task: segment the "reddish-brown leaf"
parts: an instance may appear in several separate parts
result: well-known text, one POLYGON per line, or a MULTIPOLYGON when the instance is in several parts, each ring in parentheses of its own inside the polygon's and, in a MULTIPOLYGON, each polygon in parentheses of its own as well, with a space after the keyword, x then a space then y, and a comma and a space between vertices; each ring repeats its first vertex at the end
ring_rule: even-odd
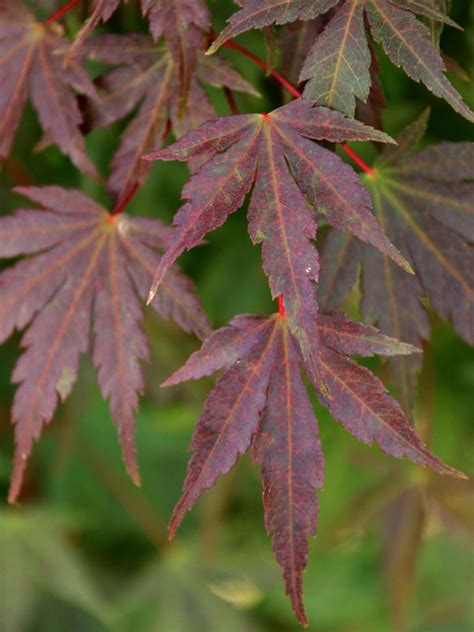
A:
POLYGON ((386 453, 396 457, 405 457, 416 463, 429 467, 442 474, 451 474, 456 476, 456 471, 444 464, 428 450, 409 423, 400 406, 387 392, 382 382, 368 370, 340 354, 329 349, 322 349, 320 353, 321 372, 329 392, 329 396, 321 392, 318 383, 313 379, 313 383, 323 404, 327 406, 333 417, 340 421, 344 428, 361 441, 369 445, 375 442, 386 453))
POLYGON ((315 108, 311 102, 300 99, 269 114, 233 116, 213 120, 186 134, 172 146, 154 153, 149 157, 165 160, 187 160, 198 155, 211 157, 184 187, 182 197, 189 201, 177 211, 174 221, 175 229, 156 273, 150 294, 150 302, 164 274, 181 253, 197 245, 208 232, 220 226, 228 216, 242 205, 244 198, 255 182, 249 205, 249 233, 254 243, 261 243, 265 271, 269 277, 273 298, 283 294, 285 307, 292 332, 297 336, 304 356, 317 373, 317 363, 312 354, 311 341, 318 336, 314 325, 317 308, 315 285, 318 275, 318 258, 312 242, 316 234, 316 221, 309 204, 333 225, 347 228, 359 237, 386 252, 401 266, 406 262, 387 240, 370 211, 370 202, 354 171, 331 152, 308 139, 326 139, 337 142, 344 138, 388 140, 383 134, 325 108, 315 108))
POLYGON ((26 100, 30 96, 45 134, 45 139, 41 146, 54 142, 69 157, 79 169, 92 176, 97 177, 96 169, 86 154, 84 140, 79 129, 82 122, 82 116, 71 88, 97 101, 98 97, 92 82, 76 60, 66 70, 63 64, 68 41, 59 34, 55 25, 36 22, 34 17, 19 1, 0 7, 0 159, 8 156, 26 100))
POLYGON ((421 350, 411 345, 382 334, 373 326, 353 321, 341 312, 330 312, 325 314, 320 314, 317 321, 317 328, 324 344, 334 350, 347 355, 359 355, 365 357, 376 355, 384 355, 388 356, 412 354, 421 350))
MULTIPOLYGON (((68 396, 77 377, 79 355, 87 352, 92 324, 94 329, 93 360, 98 372, 98 383, 103 396, 109 399, 112 417, 117 424, 126 465, 134 482, 139 480, 133 441, 134 417, 143 383, 140 361, 148 359, 148 347, 140 326, 144 314, 138 298, 143 295, 159 260, 157 249, 163 246, 169 231, 157 221, 123 215, 113 216, 81 192, 56 187, 17 188, 17 191, 41 205, 43 209, 22 209, 12 216, 0 219, 0 256, 34 255, 6 269, 0 276, 0 339, 4 340, 15 330, 29 326, 21 341, 25 350, 14 370, 13 381, 19 384, 13 406, 13 420, 15 424, 16 455, 9 498, 13 502, 19 493, 27 459, 44 426, 51 420, 59 398, 63 400, 68 396)), ((209 332, 208 323, 192 291, 192 284, 173 269, 165 278, 155 310, 166 318, 172 317, 185 329, 203 337, 209 332)))
POLYGON ((316 534, 318 508, 318 500, 314 490, 323 486, 323 456, 318 436, 317 420, 301 377, 298 351, 287 328, 281 326, 279 344, 277 349, 264 413, 253 441, 253 452, 255 461, 261 464, 266 530, 272 537, 274 553, 277 561, 283 569, 286 592, 290 597, 294 612, 301 624, 308 625, 302 599, 303 590, 302 574, 306 567, 308 554, 308 537, 316 534))
POLYGON ((332 313, 318 316, 313 325, 320 335, 312 339, 312 355, 317 358, 319 374, 315 375, 312 365, 302 355, 286 316, 276 315, 265 318, 246 315, 237 317, 226 327, 212 334, 186 364, 163 384, 169 386, 185 380, 198 378, 220 369, 224 372, 207 398, 191 444, 193 455, 189 463, 183 494, 174 511, 170 526, 170 537, 174 534, 184 516, 205 490, 212 486, 218 476, 227 472, 235 463, 239 455, 252 447, 255 460, 262 465, 263 498, 267 531, 272 535, 274 555, 282 568, 287 592, 299 621, 306 626, 307 622, 302 601, 302 575, 307 563, 308 537, 316 532, 318 505, 315 490, 323 485, 323 460, 315 416, 301 377, 303 366, 312 381, 321 401, 348 431, 367 444, 375 442, 387 453, 430 467, 439 473, 464 478, 463 474, 446 465, 428 450, 410 425, 403 411, 375 376, 345 356, 347 352, 363 355, 409 353, 415 348, 382 335, 374 327, 352 322, 343 314, 332 313))
MULTIPOLYGON (((192 76, 196 66, 198 52, 202 50, 204 42, 204 34, 209 26, 209 17, 206 5, 203 0, 141 0, 142 15, 149 17, 150 29, 155 42, 163 35, 179 74, 180 97, 185 97, 190 86, 192 76)), ((69 57, 82 46, 87 35, 101 22, 106 22, 118 7, 121 0, 92 0, 90 16, 77 35, 69 57)))
POLYGON ((94 110, 94 125, 100 127, 108 125, 138 108, 137 113, 124 131, 120 144, 112 160, 112 168, 108 183, 108 188, 120 198, 135 184, 144 182, 151 166, 149 162, 142 160, 142 156, 161 143, 168 129, 168 121, 172 122, 173 131, 179 136, 190 129, 195 128, 216 114, 202 85, 206 84, 257 94, 254 88, 221 58, 206 58, 202 53, 198 54, 196 72, 189 86, 190 93, 183 112, 180 112, 177 67, 166 47, 154 44, 149 36, 136 34, 124 35, 105 34, 92 38, 84 45, 82 53, 90 58, 101 62, 121 65, 99 77, 98 81, 103 90, 100 106, 94 110))
MULTIPOLYGON (((271 368, 275 362, 276 340, 279 334, 277 320, 269 321, 263 329, 258 318, 253 322, 247 318, 248 336, 258 331, 258 336, 254 336, 255 342, 217 381, 215 387, 206 401, 203 413, 198 423, 191 445, 194 454, 189 463, 182 498, 176 506, 170 524, 169 533, 172 538, 186 511, 191 508, 204 491, 212 486, 219 475, 227 473, 234 465, 239 455, 247 451, 264 407, 271 368)), ((221 352, 221 356, 224 361, 226 357, 221 352)), ((175 375, 174 384, 179 379, 175 375)))

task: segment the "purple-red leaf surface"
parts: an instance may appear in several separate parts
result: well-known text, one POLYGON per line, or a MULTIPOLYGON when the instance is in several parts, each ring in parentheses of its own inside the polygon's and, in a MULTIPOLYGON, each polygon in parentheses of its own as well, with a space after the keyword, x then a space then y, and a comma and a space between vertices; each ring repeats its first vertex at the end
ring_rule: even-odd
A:
MULTIPOLYGON (((142 15, 149 17, 150 29, 155 43, 162 35, 178 70, 179 78, 179 89, 182 98, 187 94, 196 65, 198 52, 202 50, 204 43, 204 35, 209 27, 209 14, 204 0, 141 0, 142 15)), ((74 52, 82 46, 87 35, 101 22, 106 22, 118 7, 121 0, 92 0, 89 17, 76 37, 73 47, 74 52)))
POLYGON ((169 532, 172 537, 186 513, 219 476, 228 472, 241 454, 252 448, 254 459, 261 467, 266 528, 272 538, 275 557, 282 568, 286 589, 298 620, 304 625, 308 624, 302 601, 302 574, 307 564, 308 538, 316 533, 318 506, 316 491, 323 484, 323 457, 318 436, 318 425, 301 374, 303 367, 313 383, 321 402, 348 431, 366 444, 376 443, 387 453, 397 457, 405 457, 439 473, 464 478, 463 474, 447 466, 428 450, 412 428, 401 408, 372 373, 345 356, 347 352, 361 355, 411 353, 415 348, 382 335, 374 327, 354 322, 341 313, 319 315, 313 326, 318 335, 310 341, 324 384, 323 390, 311 365, 303 357, 285 316, 258 317, 247 315, 237 317, 226 327, 211 334, 200 349, 191 356, 186 364, 165 382, 166 386, 208 375, 217 370, 224 370, 207 398, 191 444, 193 455, 189 463, 182 497, 176 506, 170 524, 169 532))
POLYGON ((56 26, 37 22, 32 14, 19 1, 0 6, 0 160, 8 155, 26 102, 30 98, 37 113, 40 124, 44 131, 47 143, 53 142, 68 156, 79 169, 92 176, 97 177, 96 169, 86 154, 84 140, 79 129, 82 122, 82 116, 72 89, 97 100, 98 96, 91 80, 75 60, 66 70, 64 66, 65 51, 70 43, 59 34, 56 26))
MULTIPOLYGON (((148 346, 141 328, 143 316, 142 302, 159 259, 159 252, 168 236, 169 229, 156 220, 124 215, 113 216, 91 199, 78 191, 52 187, 19 187, 17 191, 42 207, 21 209, 13 215, 0 219, 0 257, 28 256, 0 273, 0 340, 4 341, 16 330, 27 328, 21 343, 24 350, 14 370, 13 381, 19 384, 14 401, 12 414, 15 425, 16 454, 9 498, 13 502, 19 494, 26 464, 34 443, 53 416, 59 398, 64 401, 76 381, 80 354, 87 352, 91 335, 93 361, 98 373, 98 382, 102 395, 109 400, 112 417, 117 426, 127 469, 135 482, 139 481, 134 445, 134 416, 138 406, 138 396, 144 386, 140 362, 148 358, 148 346)), ((208 323, 194 294, 191 282, 173 268, 166 276, 154 308, 164 318, 172 318, 186 330, 204 338, 209 332, 208 323)))
POLYGON ((318 335, 315 326, 317 309, 316 288, 319 266, 317 253, 312 242, 316 236, 316 213, 334 226, 347 228, 360 239, 378 248, 403 266, 406 262, 386 238, 370 210, 370 201, 355 172, 334 153, 314 143, 311 139, 338 142, 344 139, 389 141, 386 135, 329 109, 315 107, 307 100, 299 99, 268 114, 242 115, 215 119, 186 134, 171 146, 153 153, 148 157, 164 160, 186 160, 197 157, 209 157, 208 161, 192 176, 183 189, 182 197, 187 200, 174 217, 174 230, 157 270, 150 293, 150 302, 166 271, 183 252, 199 244, 207 233, 222 225, 229 215, 241 206, 247 193, 253 188, 249 206, 249 232, 253 243, 261 243, 264 268, 268 276, 273 298, 283 294, 287 316, 292 332, 297 336, 304 356, 317 373, 317 364, 312 352, 311 340, 318 335))
POLYGON ((160 143, 168 130, 168 122, 172 123, 173 131, 179 136, 216 115, 202 84, 206 84, 258 94, 252 86, 246 81, 224 60, 218 57, 206 58, 201 52, 197 58, 196 72, 191 81, 184 112, 180 112, 177 67, 166 47, 154 44, 149 36, 137 34, 129 35, 105 34, 92 38, 85 43, 81 53, 96 61, 121 65, 101 76, 98 81, 102 89, 100 107, 95 108, 93 124, 98 127, 107 126, 138 108, 138 111, 123 133, 120 144, 112 160, 112 168, 108 183, 109 189, 121 199, 134 184, 143 184, 151 165, 141 157, 160 143))
MULTIPOLYGON (((337 308, 345 294, 356 282, 359 264, 363 263, 362 298, 361 308, 365 319, 377 323, 384 333, 418 346, 429 337, 429 321, 419 297, 427 296, 433 309, 443 318, 451 320, 456 331, 470 344, 474 344, 474 253, 471 245, 474 239, 474 143, 442 143, 428 147, 413 155, 413 149, 423 134, 427 118, 427 112, 420 119, 401 132, 398 147, 385 149, 376 163, 374 174, 364 179, 372 195, 376 215, 385 232, 411 263, 417 276, 409 276, 382 254, 361 245, 349 235, 336 232, 330 233, 323 249, 319 298, 324 309, 337 308)), ((406 410, 411 410, 417 373, 420 367, 420 358, 414 357, 393 358, 389 362, 394 375, 401 402, 406 410)))

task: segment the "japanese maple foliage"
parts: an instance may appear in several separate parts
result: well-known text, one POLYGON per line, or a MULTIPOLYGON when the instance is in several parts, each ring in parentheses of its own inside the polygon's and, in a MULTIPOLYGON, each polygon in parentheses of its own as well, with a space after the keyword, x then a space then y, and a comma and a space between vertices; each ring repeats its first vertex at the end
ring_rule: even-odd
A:
POLYGON ((169 534, 173 536, 183 517, 203 492, 214 484, 218 476, 228 472, 241 454, 252 448, 254 460, 261 465, 266 529, 272 535, 274 555, 282 567, 286 589, 298 620, 307 625, 302 599, 302 573, 306 566, 308 549, 307 538, 316 532, 318 504, 315 492, 323 484, 323 457, 319 440, 317 421, 301 376, 303 366, 322 403, 347 431, 366 444, 376 443, 388 454, 409 459, 443 474, 461 477, 465 476, 444 464, 428 451, 409 423, 401 408, 372 373, 348 358, 346 354, 370 356, 376 353, 390 355, 412 353, 416 349, 379 333, 375 328, 352 322, 343 314, 332 313, 318 316, 313 323, 319 337, 311 340, 313 356, 318 358, 319 374, 304 360, 284 314, 265 317, 246 315, 238 316, 228 326, 213 333, 183 367, 165 382, 164 387, 186 380, 199 378, 221 369, 225 370, 207 398, 191 444, 194 453, 189 463, 183 494, 174 511, 169 534), (321 388, 321 376, 326 385, 321 388))
POLYGON ((171 537, 197 499, 250 448, 261 472, 266 525, 297 619, 306 626, 301 575, 307 564, 308 538, 317 532, 318 492, 323 483, 323 458, 315 413, 307 392, 302 371, 333 418, 360 441, 444 475, 465 477, 429 451, 411 424, 422 348, 431 335, 427 307, 452 323, 459 335, 474 345, 474 224, 474 145, 468 142, 427 144, 417 151, 428 126, 428 110, 397 135, 396 142, 384 131, 382 111, 386 104, 378 56, 382 47, 392 62, 472 122, 474 115, 444 74, 446 64, 438 46, 443 25, 459 28, 448 16, 446 0, 241 0, 220 35, 210 29, 215 5, 201 0, 141 0, 136 6, 142 32, 114 32, 109 21, 122 4, 119 0, 72 1, 41 21, 41 4, 0 0, 0 157, 15 184, 24 184, 10 154, 27 99, 33 104, 44 135, 31 151, 55 144, 80 172, 103 183, 115 200, 110 211, 82 191, 51 185, 13 188, 33 204, 0 219, 0 257, 9 260, 0 275, 0 341, 24 329, 21 355, 11 377, 18 386, 12 408, 16 444, 9 500, 17 500, 33 446, 76 381, 80 355, 90 351, 102 396, 109 400, 129 475, 140 482, 134 443, 135 414, 144 384, 141 363, 149 359, 148 343, 141 327, 145 303, 205 342, 163 386, 222 372, 207 398, 194 435, 184 490, 170 521, 171 537), (275 315, 240 315, 213 333, 190 280, 176 267, 176 261, 247 203, 249 239, 261 248, 263 269, 279 309, 275 315), (186 161, 190 171, 172 227, 155 218, 125 214, 126 207, 147 178, 154 163, 166 173, 165 161, 186 161), (257 63, 294 98, 277 103, 272 111, 243 113, 233 93, 260 94, 224 57, 213 55, 220 47, 232 49, 257 63), (125 120, 107 171, 101 175, 87 153, 86 132, 125 120), (389 394, 381 380, 348 356, 385 356, 400 404, 389 394), (269 49, 268 63, 230 38, 260 28, 269 49), (362 324, 336 311, 360 277, 362 324), (378 155, 370 166, 346 142, 373 142, 378 155), (59 21, 82 5, 84 20, 74 37, 59 21), (362 176, 336 153, 337 146, 363 171, 362 176), (210 98, 208 87, 221 91, 221 100, 210 98), (321 225, 328 225, 320 247, 321 225))
POLYGON ((304 99, 299 99, 268 114, 258 115, 240 115, 213 120, 186 134, 173 145, 148 155, 148 159, 185 160, 198 156, 211 157, 189 181, 183 190, 183 197, 189 201, 179 211, 174 219, 175 230, 156 274, 150 294, 151 300, 166 270, 182 252, 198 244, 207 233, 222 224, 229 214, 240 207, 248 191, 253 187, 249 209, 249 232, 254 243, 263 243, 264 267, 269 277, 273 297, 284 294, 292 323, 305 309, 300 297, 310 282, 317 280, 318 266, 316 254, 310 242, 316 236, 316 222, 309 205, 332 225, 347 228, 358 237, 385 252, 403 267, 409 268, 404 260, 388 241, 370 211, 370 202, 354 171, 335 154, 314 143, 309 139, 331 141, 358 140, 391 141, 385 134, 328 109, 314 107, 313 103, 304 99), (278 269, 286 268, 282 277, 275 268, 278 253, 278 269), (292 261, 293 253, 297 253, 298 261, 292 261))
POLYGON ((461 97, 443 74, 446 69, 440 53, 430 40, 430 32, 426 25, 416 18, 416 14, 456 26, 431 0, 345 0, 339 3, 335 0, 245 0, 243 8, 229 18, 228 24, 209 49, 208 53, 213 53, 228 40, 250 29, 260 28, 273 24, 284 24, 298 20, 310 20, 335 8, 334 14, 316 40, 305 61, 300 74, 300 80, 309 80, 305 88, 304 96, 349 114, 354 115, 356 96, 363 101, 367 99, 370 86, 370 54, 367 37, 367 22, 374 40, 382 45, 387 55, 395 65, 403 68, 412 79, 423 82, 435 95, 445 99, 457 112, 474 122, 474 114, 462 101, 461 97))
MULTIPOLYGON (((427 147, 418 153, 413 153, 426 128, 429 112, 425 111, 421 117, 403 130, 397 138, 398 146, 384 149, 374 165, 375 172, 365 180, 372 196, 376 215, 387 234, 410 262, 417 276, 407 276, 385 257, 355 241, 350 235, 335 231, 328 235, 323 248, 319 292, 319 299, 326 310, 337 307, 358 278, 360 266, 363 270, 361 311, 368 321, 377 322, 383 332, 418 345, 430 336, 428 316, 419 298, 426 295, 435 311, 443 318, 452 320, 454 328, 469 343, 474 345, 474 255, 471 245, 474 239, 473 211, 474 205, 474 143, 443 143, 427 147)), ((419 358, 392 358, 390 364, 401 401, 408 412, 412 409, 417 375, 420 365, 419 358)))
POLYGON ((171 120, 174 131, 181 134, 213 117, 214 111, 203 84, 259 95, 255 88, 238 74, 226 61, 218 57, 206 58, 202 52, 198 56, 196 70, 191 82, 183 116, 179 106, 179 74, 173 57, 166 47, 154 44, 150 37, 137 34, 126 36, 106 34, 91 38, 81 50, 90 59, 119 66, 99 77, 101 100, 94 109, 93 123, 95 127, 104 127, 127 115, 139 105, 139 111, 124 132, 120 144, 112 161, 112 170, 108 180, 109 189, 121 197, 136 183, 142 185, 151 165, 141 158, 147 152, 156 147, 168 130, 167 125, 171 120))
MULTIPOLYGON (((181 97, 188 90, 196 64, 198 51, 202 48, 205 32, 209 26, 209 15, 205 2, 201 0, 141 0, 141 7, 143 15, 149 19, 151 33, 155 42, 164 35, 167 46, 179 69, 181 97)), ((99 22, 107 22, 120 4, 120 0, 93 0, 91 4, 91 12, 90 16, 77 36, 70 55, 79 48, 85 38, 99 22)))
POLYGON ((40 23, 20 2, 6 2, 0 5, 0 77, 1 81, 0 112, 0 159, 6 157, 9 153, 26 99, 30 96, 45 134, 42 145, 54 143, 67 154, 79 169, 93 176, 97 175, 96 169, 86 154, 84 140, 79 128, 82 122, 82 116, 71 90, 73 88, 95 100, 99 98, 90 77, 79 64, 73 61, 66 71, 63 64, 68 40, 61 36, 57 25, 40 23))
MULTIPOLYGON (((25 350, 14 370, 13 381, 19 384, 13 406, 13 420, 16 425, 16 451, 9 499, 15 500, 20 490, 27 459, 44 426, 51 420, 59 398, 65 400, 76 380, 80 353, 87 352, 93 323, 93 362, 98 371, 98 383, 104 397, 110 399, 111 414, 117 425, 127 468, 133 480, 139 481, 133 437, 134 417, 144 382, 139 361, 148 359, 148 346, 140 325, 144 314, 138 298, 145 296, 162 247, 170 230, 158 220, 111 214, 81 192, 52 186, 17 188, 17 192, 40 204, 42 209, 22 208, 13 216, 0 219, 0 253, 3 258, 31 255, 0 274, 1 308, 0 340, 4 341, 14 330, 28 327, 21 343, 25 350)), ((174 319, 187 331, 203 337, 209 330, 208 322, 193 293, 192 283, 177 270, 170 270, 154 308, 162 317, 174 319)))

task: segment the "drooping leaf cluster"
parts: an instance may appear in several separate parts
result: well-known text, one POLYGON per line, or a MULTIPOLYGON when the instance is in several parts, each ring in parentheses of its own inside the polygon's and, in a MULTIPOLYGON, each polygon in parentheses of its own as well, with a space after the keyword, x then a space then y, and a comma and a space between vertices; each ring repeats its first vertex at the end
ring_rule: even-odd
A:
POLYGON ((318 504, 316 491, 323 484, 323 460, 315 414, 302 377, 303 369, 321 403, 344 428, 365 444, 377 443, 383 451, 454 477, 464 476, 430 453, 410 423, 422 342, 431 334, 422 298, 468 342, 474 343, 473 268, 474 149, 471 143, 443 143, 415 151, 425 132, 428 113, 400 133, 396 144, 383 130, 381 111, 385 104, 377 56, 379 43, 392 61, 471 121, 474 116, 444 74, 445 66, 437 45, 442 24, 458 27, 446 14, 443 0, 244 0, 206 52, 214 53, 230 39, 252 29, 264 29, 272 66, 276 58, 272 25, 281 25, 281 69, 304 85, 302 97, 267 113, 237 114, 232 92, 259 93, 222 57, 204 54, 213 37, 210 12, 204 0, 141 0, 139 5, 151 33, 92 33, 96 27, 109 21, 121 0, 92 0, 88 18, 73 40, 55 20, 39 21, 23 3, 0 0, 0 159, 8 158, 26 101, 31 100, 44 133, 36 149, 55 143, 85 175, 101 178, 86 151, 84 120, 96 129, 129 117, 110 164, 106 187, 115 200, 110 212, 79 190, 50 186, 17 187, 15 191, 37 204, 0 219, 0 257, 14 260, 0 275, 0 341, 24 328, 23 350, 12 377, 18 387, 13 405, 16 445, 10 499, 17 499, 32 446, 76 381, 80 355, 90 349, 102 396, 109 400, 128 471, 135 482, 139 480, 133 436, 138 396, 144 389, 141 362, 148 359, 148 345, 141 327, 145 298, 160 316, 173 319, 186 331, 204 340, 203 346, 164 385, 169 386, 222 371, 198 421, 182 497, 174 511, 169 533, 173 535, 188 508, 250 448, 261 470, 266 525, 297 619, 307 624, 302 599, 302 573, 307 563, 308 537, 316 532, 318 504), (279 299, 279 314, 268 316, 241 315, 213 334, 190 281, 175 266, 180 255, 196 246, 247 202, 250 241, 261 246, 263 266, 273 299, 279 299), (125 214, 123 209, 148 176, 153 160, 187 162, 192 173, 182 192, 183 203, 170 228, 157 220, 125 214), (372 141, 380 152, 371 168, 362 162, 363 178, 336 153, 334 145, 350 141, 372 141), (386 355, 401 406, 388 393, 379 378, 347 356, 386 355), (361 275, 363 325, 335 311, 361 275), (205 86, 224 89, 232 115, 218 117, 205 86), (315 244, 319 225, 330 226, 320 257, 315 244), (85 68, 91 60, 108 66, 94 80, 85 68), (163 147, 170 132, 177 142, 163 147))

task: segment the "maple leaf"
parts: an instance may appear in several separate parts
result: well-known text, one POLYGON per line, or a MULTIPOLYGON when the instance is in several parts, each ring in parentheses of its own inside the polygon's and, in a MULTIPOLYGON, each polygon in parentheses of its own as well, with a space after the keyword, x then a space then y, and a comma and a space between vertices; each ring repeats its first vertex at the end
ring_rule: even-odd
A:
MULTIPOLYGON (((299 20, 282 27, 280 34, 281 61, 280 66, 282 73, 290 82, 296 85, 301 83, 299 77, 301 68, 305 59, 308 55, 315 40, 335 13, 335 8, 326 13, 312 20, 304 21, 299 20)), ((383 129, 383 124, 381 116, 381 111, 386 105, 385 99, 379 77, 380 67, 373 47, 369 41, 370 59, 370 65, 369 69, 370 77, 369 83, 370 87, 365 102, 355 97, 355 118, 376 129, 383 129)), ((323 74, 327 66, 323 65, 323 74)))
POLYGON ((191 443, 193 455, 189 463, 182 496, 174 510, 169 529, 171 538, 186 513, 219 476, 228 472, 241 454, 252 448, 255 461, 261 464, 266 529, 272 535, 274 555, 282 567, 286 589, 298 620, 306 626, 307 622, 302 601, 302 575, 307 563, 308 537, 316 532, 318 505, 315 490, 323 484, 323 459, 314 412, 301 376, 303 365, 322 402, 343 426, 359 440, 369 445, 375 442, 389 455, 404 457, 441 473, 463 478, 463 474, 444 464, 428 450, 410 425, 402 410, 374 374, 343 355, 348 352, 362 355, 408 353, 415 351, 413 347, 384 336, 373 327, 353 322, 342 314, 325 314, 314 323, 319 335, 311 341, 326 385, 323 392, 318 377, 301 355, 286 318, 279 315, 264 317, 242 315, 233 319, 228 326, 214 332, 177 372, 162 385, 170 386, 189 379, 197 379, 222 369, 222 373, 206 400, 191 443))
MULTIPOLYGON (((471 245, 474 239, 473 209, 474 205, 474 144, 444 142, 427 148, 409 157, 425 130, 428 116, 427 110, 417 121, 401 132, 396 149, 386 148, 374 165, 374 174, 364 179, 372 195, 375 213, 386 233, 411 263, 417 276, 408 276, 385 257, 351 239, 351 235, 331 234, 323 248, 319 294, 320 303, 327 309, 336 307, 357 279, 359 264, 363 263, 362 297, 361 308, 365 319, 377 323, 383 332, 419 346, 421 339, 429 339, 429 321, 419 298, 426 295, 432 307, 442 318, 451 320, 456 331, 470 344, 474 344, 474 255, 471 245)), ((389 361, 404 409, 411 411, 416 378, 420 365, 418 358, 400 358, 389 361)))
POLYGON ((74 61, 67 70, 62 66, 68 41, 60 35, 57 25, 36 22, 34 17, 20 2, 16 2, 14 8, 11 3, 0 6, 0 159, 8 155, 26 100, 30 96, 48 143, 53 141, 70 158, 79 169, 92 176, 97 177, 96 169, 86 154, 84 141, 79 128, 83 120, 71 87, 97 101, 98 96, 92 82, 78 63, 74 61))
MULTIPOLYGON (((16 191, 41 205, 43 209, 21 209, 13 215, 0 219, 0 253, 2 257, 28 256, 0 274, 1 307, 0 340, 5 340, 16 329, 28 327, 21 344, 25 349, 14 370, 13 381, 20 384, 15 395, 12 414, 15 430, 16 451, 9 500, 14 501, 19 493, 27 459, 44 426, 51 420, 59 397, 63 400, 69 395, 77 376, 79 355, 88 350, 91 327, 93 322, 93 362, 98 371, 98 382, 102 395, 110 400, 111 415, 117 424, 127 469, 135 482, 139 480, 133 440, 134 417, 143 383, 140 361, 148 359, 148 347, 140 325, 144 315, 139 300, 144 297, 154 269, 160 260, 157 250, 162 248, 169 232, 159 221, 122 214, 114 216, 79 191, 50 186, 46 187, 18 187, 16 191)), ((193 293, 192 283, 174 268, 165 281, 154 311, 166 318, 173 318, 181 327, 202 337, 209 332, 208 323, 193 293)))
MULTIPOLYGON (((463 103, 462 98, 443 74, 446 69, 443 59, 431 40, 429 28, 416 18, 416 14, 458 27, 428 0, 343 0, 321 34, 317 37, 300 73, 300 80, 308 80, 303 95, 323 105, 337 109, 349 115, 355 115, 355 96, 365 102, 369 94, 370 82, 370 53, 366 32, 366 21, 375 40, 382 45, 389 58, 396 66, 401 67, 415 81, 424 83, 435 95, 444 99, 460 114, 474 122, 474 113, 463 103)), ((243 7, 229 18, 227 25, 207 51, 210 55, 228 40, 250 29, 262 28, 271 24, 284 24, 298 20, 309 20, 325 13, 334 7, 339 0, 248 0, 243 7)))
POLYGON ((186 134, 174 144, 151 154, 148 159, 183 160, 198 156, 211 156, 198 172, 192 176, 183 189, 182 197, 189 201, 175 214, 173 231, 156 272, 149 297, 150 302, 166 271, 182 253, 200 243, 206 234, 223 224, 229 214, 238 209, 254 183, 248 212, 250 237, 254 243, 262 243, 263 267, 269 278, 272 297, 283 295, 288 319, 293 332, 297 334, 304 356, 310 362, 311 346, 310 341, 315 334, 314 319, 317 309, 315 282, 318 277, 318 256, 313 244, 316 234, 316 218, 309 204, 330 224, 348 229, 359 238, 381 249, 402 266, 407 264, 386 238, 370 211, 369 198, 354 170, 332 152, 314 143, 309 139, 326 139, 337 143, 344 139, 389 141, 389 136, 328 109, 314 107, 312 102, 300 98, 268 114, 239 115, 215 119, 186 134))
POLYGON ((150 37, 137 34, 123 35, 104 34, 88 40, 83 48, 83 54, 96 61, 121 65, 98 78, 101 85, 104 89, 100 106, 94 113, 94 125, 99 127, 108 125, 126 115, 139 106, 138 112, 126 129, 112 161, 112 169, 108 182, 109 189, 122 198, 133 184, 143 184, 151 165, 140 158, 160 142, 167 130, 167 123, 171 119, 173 130, 179 135, 214 116, 214 110, 203 87, 203 83, 217 87, 225 87, 258 95, 254 88, 221 58, 210 59, 199 53, 195 76, 191 80, 189 96, 183 114, 179 110, 179 97, 177 68, 167 48, 154 44, 150 37))
MULTIPOLYGON (((202 50, 204 42, 203 36, 209 25, 209 17, 207 8, 203 0, 141 0, 142 15, 149 17, 150 25, 150 30, 155 41, 164 36, 168 48, 179 70, 180 82, 180 91, 182 99, 187 93, 196 64, 198 51, 202 50)), ((91 14, 77 35, 72 51, 74 51, 82 45, 85 38, 99 22, 106 22, 118 7, 120 0, 92 0, 91 7, 91 14)))

